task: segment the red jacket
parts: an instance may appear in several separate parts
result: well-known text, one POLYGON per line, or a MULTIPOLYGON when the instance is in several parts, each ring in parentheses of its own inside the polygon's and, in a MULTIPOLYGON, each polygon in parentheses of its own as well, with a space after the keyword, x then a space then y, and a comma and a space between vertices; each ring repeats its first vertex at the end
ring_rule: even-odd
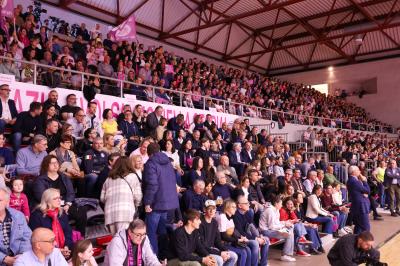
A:
POLYGON ((27 196, 23 193, 20 194, 20 197, 18 197, 13 193, 11 193, 10 197, 10 201, 9 205, 10 207, 22 212, 26 217, 30 217, 30 213, 27 196))
POLYGON ((290 211, 290 212, 283 208, 281 208, 280 211, 280 219, 281 221, 296 220, 298 219, 294 211, 290 211))

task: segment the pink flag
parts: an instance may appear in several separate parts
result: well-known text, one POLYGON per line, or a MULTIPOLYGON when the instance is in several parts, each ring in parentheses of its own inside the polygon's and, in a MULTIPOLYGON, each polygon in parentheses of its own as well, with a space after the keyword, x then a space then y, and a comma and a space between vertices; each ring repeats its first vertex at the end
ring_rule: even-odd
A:
POLYGON ((136 40, 136 26, 135 17, 136 16, 132 15, 131 16, 118 26, 114 28, 110 31, 111 36, 111 40, 116 41, 131 41, 136 40))
POLYGON ((1 6, 1 17, 12 17, 13 15, 13 8, 14 10, 13 0, 0 0, 1 6))

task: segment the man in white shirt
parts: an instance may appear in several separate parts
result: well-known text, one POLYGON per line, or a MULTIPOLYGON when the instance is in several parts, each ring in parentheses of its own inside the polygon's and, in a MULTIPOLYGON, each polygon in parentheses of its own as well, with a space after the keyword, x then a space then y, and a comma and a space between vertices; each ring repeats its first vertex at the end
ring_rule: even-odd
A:
POLYGON ((0 105, 0 132, 4 132, 4 130, 7 125, 11 126, 15 124, 16 120, 17 112, 14 100, 10 99, 9 100, 10 90, 9 85, 5 84, 1 84, 3 85, 0 85, 0 100, 1 98, 0 105))
POLYGON ((42 265, 51 266, 67 266, 68 264, 59 249, 55 247, 55 235, 52 230, 45 228, 38 228, 33 231, 32 236, 31 242, 32 246, 32 250, 27 251, 18 257, 13 266, 44 266, 42 265))
POLYGON ((148 154, 147 153, 147 148, 150 143, 150 140, 148 139, 144 139, 139 145, 139 147, 130 154, 130 157, 134 157, 132 156, 137 155, 141 156, 144 165, 146 163, 149 158, 148 154))
POLYGON ((94 128, 99 135, 99 136, 103 137, 103 133, 100 120, 98 118, 96 115, 97 110, 97 106, 96 102, 89 102, 88 105, 87 109, 87 113, 84 119, 85 129, 94 128))

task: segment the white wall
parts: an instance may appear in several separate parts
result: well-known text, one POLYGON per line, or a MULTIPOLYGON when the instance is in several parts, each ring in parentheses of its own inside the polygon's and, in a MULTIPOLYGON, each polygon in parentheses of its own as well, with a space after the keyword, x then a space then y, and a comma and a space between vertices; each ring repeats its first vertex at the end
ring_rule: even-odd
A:
POLYGON ((332 89, 339 88, 346 89, 344 84, 359 81, 363 81, 377 77, 377 93, 365 95, 361 100, 356 96, 348 97, 348 100, 364 108, 375 118, 398 127, 400 126, 400 73, 399 75, 400 62, 399 58, 390 59, 372 62, 339 67, 334 67, 332 71, 324 69, 293 74, 278 76, 280 79, 298 83, 313 84, 328 83, 332 89))

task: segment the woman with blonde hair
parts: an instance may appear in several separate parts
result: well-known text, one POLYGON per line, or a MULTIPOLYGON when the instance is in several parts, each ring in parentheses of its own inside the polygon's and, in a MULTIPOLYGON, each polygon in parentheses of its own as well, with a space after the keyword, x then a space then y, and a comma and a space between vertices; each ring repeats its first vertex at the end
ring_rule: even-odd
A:
POLYGON ((73 247, 72 234, 72 230, 69 224, 68 217, 61 206, 61 199, 60 192, 58 189, 50 188, 43 192, 40 203, 32 214, 30 218, 29 225, 32 230, 34 230, 39 227, 47 228, 53 231, 55 235, 55 241, 56 245, 60 250, 65 257, 69 257, 71 248, 73 247))
POLYGON ((92 244, 90 240, 86 239, 87 240, 82 240, 77 242, 74 247, 71 260, 69 263, 69 266, 98 266, 97 262, 93 256, 93 248, 92 244))
POLYGON ((104 211, 105 213, 105 223, 110 233, 114 234, 121 230, 127 229, 130 223, 134 218, 138 207, 141 205, 142 195, 141 183, 137 177, 133 172, 134 170, 130 160, 127 156, 118 158, 102 188, 100 199, 105 205, 104 211))

